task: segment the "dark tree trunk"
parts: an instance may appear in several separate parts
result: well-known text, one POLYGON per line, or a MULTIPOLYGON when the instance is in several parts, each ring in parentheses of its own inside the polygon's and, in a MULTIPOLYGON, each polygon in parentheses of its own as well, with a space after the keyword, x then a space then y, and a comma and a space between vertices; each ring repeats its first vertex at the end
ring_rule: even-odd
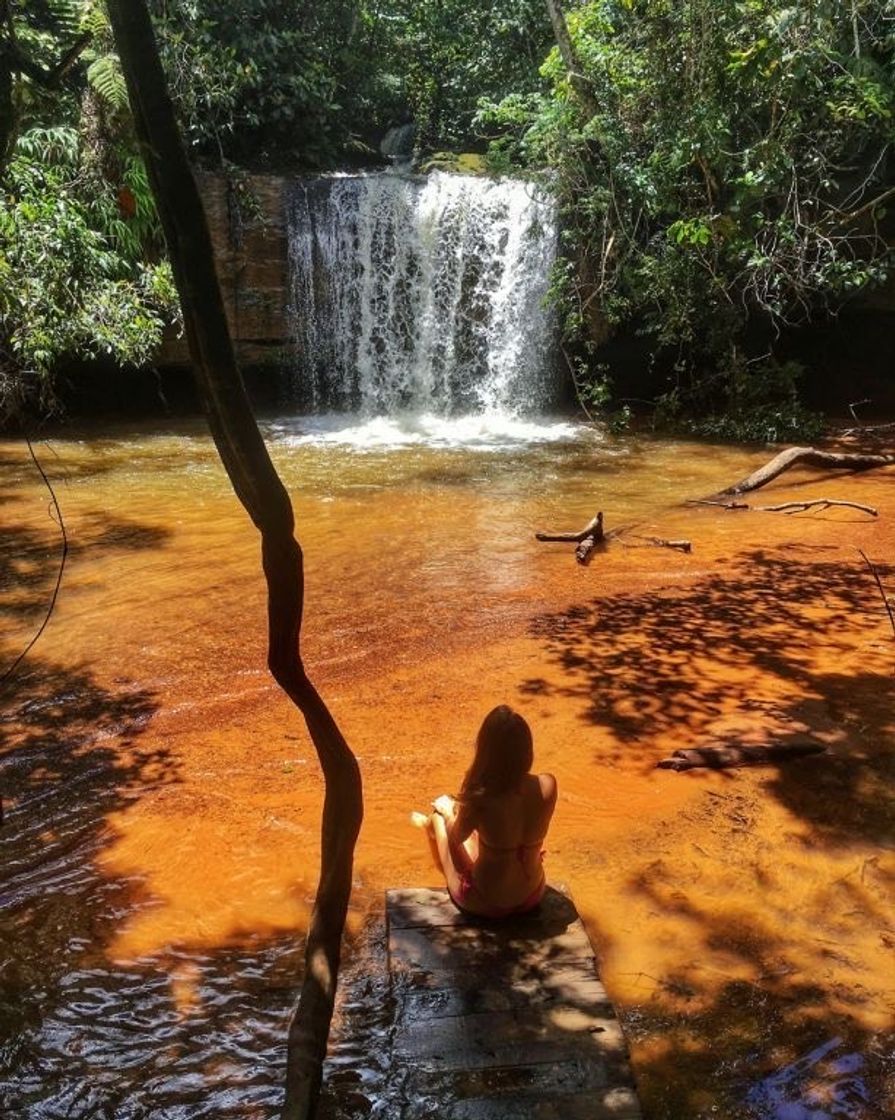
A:
POLYGON ((360 771, 354 756, 327 707, 305 673, 299 646, 303 604, 303 568, 290 499, 272 464, 253 415, 237 365, 216 274, 211 241, 199 193, 180 138, 145 0, 108 0, 109 13, 128 88, 132 110, 178 286, 195 374, 215 444, 236 493, 261 535, 263 568, 268 588, 268 664, 274 678, 303 714, 325 777, 320 878, 306 943, 306 964, 300 998, 289 1030, 285 1118, 306 1120, 315 1114, 336 988, 343 930, 351 886, 354 848, 363 813, 360 771))

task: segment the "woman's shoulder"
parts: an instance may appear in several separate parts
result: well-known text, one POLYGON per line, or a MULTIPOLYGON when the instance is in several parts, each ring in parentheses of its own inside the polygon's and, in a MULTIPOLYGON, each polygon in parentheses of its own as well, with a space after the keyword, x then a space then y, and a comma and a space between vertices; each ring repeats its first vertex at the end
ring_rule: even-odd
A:
POLYGON ((557 793, 557 782, 555 776, 550 773, 544 773, 536 776, 541 795, 546 801, 552 801, 556 799, 557 793))

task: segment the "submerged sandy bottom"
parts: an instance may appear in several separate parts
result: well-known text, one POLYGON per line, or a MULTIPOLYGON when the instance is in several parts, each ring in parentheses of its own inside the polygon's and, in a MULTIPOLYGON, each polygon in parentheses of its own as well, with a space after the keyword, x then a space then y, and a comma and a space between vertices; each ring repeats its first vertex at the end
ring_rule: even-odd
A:
MULTIPOLYGON (((832 479, 791 473, 760 500, 829 496, 878 506, 880 518, 842 509, 788 516, 680 505, 735 481, 768 453, 638 440, 609 441, 571 428, 536 443, 530 431, 404 440, 379 430, 350 446, 297 421, 269 426, 274 456, 293 494, 308 568, 305 658, 362 763, 367 813, 357 853, 346 998, 326 1106, 334 1116, 386 1115, 377 924, 386 887, 434 883, 428 852, 406 815, 436 793, 457 788, 482 714, 501 701, 520 709, 534 728, 538 766, 556 773, 561 795, 548 846, 549 876, 569 887, 599 951, 603 978, 624 1019, 647 1120, 701 1117, 883 1117, 895 1114, 895 812, 895 643, 877 588, 856 549, 864 549, 895 594, 895 472, 832 479), (763 771, 676 774, 654 768, 673 749, 712 741, 787 742, 809 735, 829 745, 829 755, 763 771), (692 539, 691 556, 630 538, 578 569, 567 546, 536 544, 534 529, 581 527, 601 507, 609 527, 636 522, 636 535, 692 539)), ((2 974, 0 1101, 13 1116, 266 1116, 279 1098, 283 1037, 316 870, 321 781, 303 726, 264 672, 264 600, 255 537, 198 426, 166 432, 108 432, 37 449, 58 490, 72 547, 60 602, 5 707, 2 974)), ((32 633, 53 583, 58 532, 21 446, 2 445, 4 662, 32 633)))

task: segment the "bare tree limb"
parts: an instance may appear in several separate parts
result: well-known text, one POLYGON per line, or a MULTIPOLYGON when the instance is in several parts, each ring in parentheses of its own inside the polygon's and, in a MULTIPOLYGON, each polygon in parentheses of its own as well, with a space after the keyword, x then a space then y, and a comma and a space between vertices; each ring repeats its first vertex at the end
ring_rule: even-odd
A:
POLYGON ((581 531, 549 532, 535 532, 536 540, 551 542, 580 542, 590 536, 603 537, 603 512, 598 512, 594 518, 581 531))
POLYGON ((534 535, 539 541, 572 542, 577 543, 575 554, 578 563, 584 565, 588 563, 594 550, 605 543, 605 537, 603 529, 603 512, 598 512, 594 518, 579 532, 538 532, 534 535))
MULTIPOLYGON (((652 536, 641 536, 634 534, 635 539, 642 540, 651 545, 668 548, 686 553, 692 553, 692 548, 691 541, 684 539, 669 539, 652 536)), ((614 539, 618 539, 625 544, 624 536, 620 533, 614 535, 614 539)))
POLYGON ((699 500, 700 504, 705 503, 712 504, 715 499, 738 495, 758 489, 772 481, 785 471, 799 465, 844 470, 861 471, 895 464, 895 455, 826 452, 810 447, 792 447, 781 452, 763 466, 735 484, 719 491, 707 498, 699 500))
MULTIPOLYGON (((788 514, 803 512, 811 508, 817 507, 824 509, 831 507, 842 507, 854 509, 867 513, 874 517, 878 517, 878 510, 874 507, 849 501, 821 498, 812 500, 787 502, 776 505, 751 507, 754 511, 767 512, 782 512, 788 514)), ((751 508, 744 504, 743 508, 751 508)))
POLYGON ((303 557, 294 533, 294 517, 290 499, 270 459, 254 417, 237 365, 216 272, 212 245, 201 199, 180 137, 145 0, 108 0, 108 10, 128 90, 131 108, 175 274, 197 384, 214 440, 234 490, 261 535, 262 560, 268 595, 268 665, 275 680, 302 712, 323 772, 325 788, 322 822, 320 877, 308 931, 301 994, 289 1028, 284 1115, 289 1120, 310 1120, 315 1115, 336 991, 343 930, 351 888, 354 847, 363 815, 361 778, 357 762, 327 706, 307 676, 299 648, 304 595, 303 557))
POLYGON ((831 507, 842 507, 855 509, 869 514, 874 517, 878 517, 878 510, 874 507, 849 501, 824 498, 810 500, 785 502, 776 505, 760 506, 751 505, 747 502, 704 499, 687 501, 687 505, 707 505, 729 510, 743 510, 759 512, 780 512, 788 514, 795 514, 816 507, 823 509, 831 507))
MULTIPOLYGON (((612 540, 616 540, 626 545, 625 534, 629 532, 629 527, 624 527, 605 533, 603 525, 603 513, 599 512, 581 531, 555 532, 535 532, 536 540, 550 542, 569 542, 578 544, 575 555, 578 562, 582 564, 588 563, 594 550, 612 540)), ((689 540, 672 540, 651 536, 639 536, 632 534, 637 539, 658 547, 665 547, 689 553, 692 547, 689 540)))
POLYGON ((845 214, 837 215, 835 222, 836 225, 844 225, 851 224, 883 204, 891 198, 895 196, 895 187, 891 187, 882 193, 851 212, 845 214))

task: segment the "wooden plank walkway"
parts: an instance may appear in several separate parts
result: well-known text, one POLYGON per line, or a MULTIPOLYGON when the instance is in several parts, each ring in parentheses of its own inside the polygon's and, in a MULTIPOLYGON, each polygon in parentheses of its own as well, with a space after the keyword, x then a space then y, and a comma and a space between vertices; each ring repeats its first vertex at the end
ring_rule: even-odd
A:
POLYGON ((456 911, 445 890, 411 889, 387 891, 388 955, 395 1014, 392 1056, 392 1098, 401 1100, 400 1120, 422 1120, 431 1116, 451 1120, 635 1120, 642 1118, 620 1025, 597 974, 594 951, 572 901, 551 887, 537 913, 500 922, 468 918, 456 911))

